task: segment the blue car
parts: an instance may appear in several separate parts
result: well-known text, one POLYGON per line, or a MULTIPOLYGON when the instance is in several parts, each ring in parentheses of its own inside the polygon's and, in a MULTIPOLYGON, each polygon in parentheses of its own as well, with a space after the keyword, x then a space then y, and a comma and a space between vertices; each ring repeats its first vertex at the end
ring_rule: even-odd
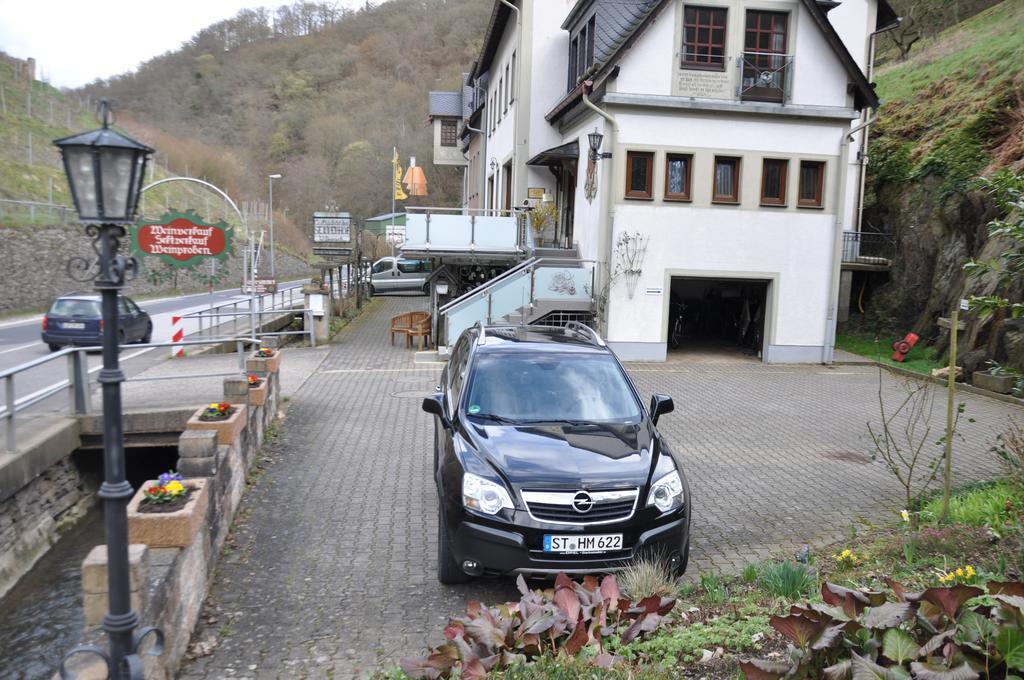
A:
MULTIPOLYGON (((101 296, 94 294, 68 294, 57 299, 43 318, 42 327, 42 339, 52 352, 69 345, 86 346, 100 346, 102 341, 101 296)), ((153 325, 149 314, 140 308, 129 298, 121 295, 118 300, 119 318, 119 344, 123 345, 132 342, 150 343, 153 325)))

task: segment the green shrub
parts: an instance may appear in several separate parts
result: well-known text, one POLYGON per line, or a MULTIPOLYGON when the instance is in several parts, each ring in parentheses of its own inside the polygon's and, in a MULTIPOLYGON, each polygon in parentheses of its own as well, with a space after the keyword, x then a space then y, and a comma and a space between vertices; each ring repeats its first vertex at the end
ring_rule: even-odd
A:
POLYGON ((744 566, 741 576, 743 581, 746 583, 753 583, 757 581, 759 576, 759 570, 757 564, 750 563, 744 566))
POLYGON ((662 666, 677 662, 689 664, 701 659, 704 649, 714 650, 719 647, 732 652, 746 652, 761 649, 761 641, 769 626, 769 617, 765 615, 743 616, 726 615, 710 620, 676 628, 666 634, 635 642, 614 650, 628 660, 648 659, 662 666))
POLYGON ((722 582, 721 577, 715 572, 701 573, 699 578, 701 587, 705 594, 705 599, 712 604, 723 604, 728 598, 728 590, 722 582))
POLYGON ((759 583, 763 589, 776 596, 794 600, 809 594, 814 585, 814 579, 805 565, 788 561, 768 563, 761 570, 759 583))
MULTIPOLYGON (((1004 480, 988 485, 973 488, 956 493, 951 499, 948 521, 955 524, 963 524, 974 527, 988 526, 998 530, 1005 525, 1018 523, 1019 516, 1024 510, 1024 499, 1011 483, 1004 480)), ((921 514, 923 518, 936 518, 940 516, 942 500, 940 496, 925 502, 921 514)))

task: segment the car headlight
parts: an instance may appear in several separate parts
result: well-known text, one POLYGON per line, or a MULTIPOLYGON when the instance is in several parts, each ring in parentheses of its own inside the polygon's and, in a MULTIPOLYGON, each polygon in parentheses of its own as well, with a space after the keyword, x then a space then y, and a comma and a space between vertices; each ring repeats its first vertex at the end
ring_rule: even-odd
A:
POLYGON ((684 498, 682 481, 678 472, 674 470, 659 478, 652 486, 648 496, 647 506, 655 506, 660 512, 666 512, 682 506, 684 498))
POLYGON ((463 478, 463 501, 465 507, 493 516, 503 508, 513 509, 512 501, 506 489, 500 484, 485 479, 471 473, 465 472, 463 478))

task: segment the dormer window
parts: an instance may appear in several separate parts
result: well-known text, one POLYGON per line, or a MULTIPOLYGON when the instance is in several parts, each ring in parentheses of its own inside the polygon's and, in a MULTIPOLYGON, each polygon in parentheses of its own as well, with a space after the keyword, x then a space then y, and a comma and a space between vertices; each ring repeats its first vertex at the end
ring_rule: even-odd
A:
POLYGON ((693 6, 687 5, 684 12, 684 35, 681 64, 683 68, 715 70, 725 70, 727 8, 693 6))
POLYGON ((578 32, 574 34, 570 42, 568 87, 571 91, 580 80, 583 75, 588 72, 594 64, 595 56, 595 46, 596 16, 592 16, 582 27, 578 32))

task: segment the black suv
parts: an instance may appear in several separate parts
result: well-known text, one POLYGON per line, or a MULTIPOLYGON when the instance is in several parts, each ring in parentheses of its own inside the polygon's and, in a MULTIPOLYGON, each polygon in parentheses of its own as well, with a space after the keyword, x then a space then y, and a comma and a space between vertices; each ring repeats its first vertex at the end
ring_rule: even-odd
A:
POLYGON ((673 410, 672 398, 654 394, 647 409, 617 357, 591 328, 574 322, 564 327, 474 327, 464 332, 454 346, 437 393, 424 399, 423 409, 435 416, 434 473, 439 496, 438 577, 442 583, 463 582, 474 576, 519 573, 539 578, 562 572, 579 574, 611 571, 625 566, 640 553, 662 557, 677 574, 685 571, 689 553, 690 495, 685 475, 656 428, 658 417, 673 410))

